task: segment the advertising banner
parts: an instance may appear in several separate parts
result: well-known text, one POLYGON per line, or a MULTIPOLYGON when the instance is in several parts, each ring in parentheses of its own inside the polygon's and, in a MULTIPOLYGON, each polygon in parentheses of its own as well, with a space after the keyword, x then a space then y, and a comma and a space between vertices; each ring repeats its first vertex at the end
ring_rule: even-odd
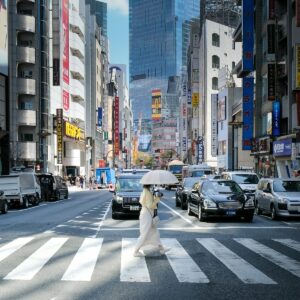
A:
POLYGON ((197 163, 201 164, 203 162, 204 158, 204 147, 203 138, 202 136, 198 136, 197 144, 198 150, 197 163))
POLYGON ((59 86, 60 84, 60 60, 58 58, 54 58, 53 61, 53 86, 59 86))
POLYGON ((80 128, 75 125, 72 124, 68 122, 65 122, 65 135, 68 137, 72 138, 76 140, 81 140, 82 136, 82 133, 80 128))
POLYGON ((268 64, 268 94, 267 96, 269 101, 274 101, 275 99, 275 86, 276 82, 275 71, 275 64, 268 64))
POLYGON ((8 73, 8 24, 7 20, 8 16, 7 9, 8 1, 6 0, 0 0, 0 73, 6 75, 7 77, 8 73))
POLYGON ((98 107, 98 114, 97 118, 98 122, 97 120, 97 125, 98 127, 102 127, 103 112, 102 107, 98 107))
POLYGON ((243 120, 242 141, 242 149, 245 150, 251 150, 251 141, 253 138, 253 109, 254 87, 254 78, 252 77, 244 77, 243 80, 243 120))
POLYGON ((191 89, 188 89, 187 100, 187 104, 190 105, 192 104, 191 95, 191 89))
POLYGON ((192 106, 193 108, 198 107, 199 103, 199 93, 193 93, 192 96, 192 106))
POLYGON ((280 102, 276 101, 274 101, 273 104, 272 121, 272 135, 275 136, 279 136, 280 134, 280 113, 281 115, 280 108, 280 102))
POLYGON ((274 157, 285 156, 291 156, 292 152, 292 139, 283 139, 285 140, 275 141, 273 143, 273 153, 274 157))
POLYGON ((116 96, 114 100, 114 153, 117 157, 119 154, 120 148, 119 125, 119 97, 116 96))
POLYGON ((218 141, 217 137, 218 131, 217 133, 217 128, 218 122, 217 124, 218 118, 217 120, 218 114, 218 94, 212 94, 211 97, 211 155, 216 158, 217 154, 218 141))
POLYGON ((242 61, 243 71, 249 71, 249 72, 253 71, 254 65, 254 57, 253 53, 254 49, 254 0, 246 0, 248 1, 243 1, 242 6, 242 34, 243 42, 242 40, 243 50, 243 54, 242 61))
POLYGON ((69 0, 62 0, 62 15, 63 43, 63 81, 67 84, 69 84, 69 0))
POLYGON ((69 97, 69 92, 67 92, 67 91, 63 89, 63 107, 65 111, 68 111, 69 109, 70 104, 69 97))
POLYGON ((152 90, 152 120, 157 121, 161 119, 162 104, 161 97, 161 90, 152 90))
POLYGON ((296 44, 295 47, 295 53, 296 69, 296 77, 295 75, 296 81, 295 88, 298 89, 300 89, 300 44, 296 44))
POLYGON ((296 16, 296 26, 299 27, 300 27, 300 0, 295 0, 296 16))
POLYGON ((218 121, 222 121, 226 120, 226 96, 225 96, 221 98, 218 98, 218 121))
POLYGON ((56 124, 57 140, 57 164, 62 164, 63 162, 63 110, 61 109, 56 109, 56 118, 57 126, 56 124))

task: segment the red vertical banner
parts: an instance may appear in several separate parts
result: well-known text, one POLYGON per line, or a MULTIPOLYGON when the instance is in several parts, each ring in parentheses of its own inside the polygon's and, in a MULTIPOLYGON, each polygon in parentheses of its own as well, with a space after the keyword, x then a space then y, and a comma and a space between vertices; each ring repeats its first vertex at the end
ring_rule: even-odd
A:
POLYGON ((69 92, 68 92, 65 90, 63 90, 63 107, 66 112, 67 110, 68 112, 70 103, 69 100, 69 92))
POLYGON ((62 17, 63 37, 63 81, 67 84, 69 84, 69 0, 63 0, 62 3, 62 17))
POLYGON ((114 152, 116 156, 119 155, 120 148, 120 144, 119 127, 119 97, 116 96, 114 100, 114 152))
POLYGON ((300 0, 296 0, 295 2, 296 12, 296 26, 299 27, 300 27, 300 0))

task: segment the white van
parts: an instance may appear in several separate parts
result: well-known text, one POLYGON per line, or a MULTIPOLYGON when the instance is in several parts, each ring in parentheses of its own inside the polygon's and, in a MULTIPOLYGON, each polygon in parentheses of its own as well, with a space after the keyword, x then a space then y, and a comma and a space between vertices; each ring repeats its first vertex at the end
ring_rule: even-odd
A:
POLYGON ((33 205, 38 205, 40 201, 41 197, 41 191, 39 181, 34 173, 15 173, 11 175, 6 175, 0 176, 0 188, 4 193, 4 197, 10 205, 17 204, 25 208, 29 207, 29 203, 33 205))

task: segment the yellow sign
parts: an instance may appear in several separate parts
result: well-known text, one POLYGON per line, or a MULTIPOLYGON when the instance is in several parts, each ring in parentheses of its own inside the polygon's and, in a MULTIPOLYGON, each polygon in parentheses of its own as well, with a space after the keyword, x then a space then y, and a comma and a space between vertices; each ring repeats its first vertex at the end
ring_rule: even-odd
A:
POLYGON ((69 137, 73 138, 77 140, 80 140, 82 135, 81 134, 81 129, 78 127, 68 122, 65 122, 65 135, 69 137))
POLYGON ((199 93, 193 93, 192 96, 192 107, 197 107, 199 104, 199 93))
POLYGON ((161 117, 162 102, 161 99, 161 91, 159 90, 153 90, 152 93, 152 120, 159 120, 161 117))
POLYGON ((297 44, 295 47, 295 53, 296 69, 296 89, 300 89, 300 44, 297 44))

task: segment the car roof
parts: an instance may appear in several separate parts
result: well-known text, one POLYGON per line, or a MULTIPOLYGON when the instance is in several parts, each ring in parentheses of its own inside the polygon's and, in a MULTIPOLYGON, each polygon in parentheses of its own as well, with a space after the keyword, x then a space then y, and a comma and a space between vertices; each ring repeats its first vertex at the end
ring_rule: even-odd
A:
POLYGON ((253 174, 258 175, 254 172, 250 171, 224 171, 226 172, 222 172, 222 174, 253 174))
POLYGON ((128 179, 132 178, 133 179, 137 179, 142 178, 143 174, 138 174, 126 173, 122 173, 117 176, 115 177, 118 179, 125 179, 129 178, 128 179))

